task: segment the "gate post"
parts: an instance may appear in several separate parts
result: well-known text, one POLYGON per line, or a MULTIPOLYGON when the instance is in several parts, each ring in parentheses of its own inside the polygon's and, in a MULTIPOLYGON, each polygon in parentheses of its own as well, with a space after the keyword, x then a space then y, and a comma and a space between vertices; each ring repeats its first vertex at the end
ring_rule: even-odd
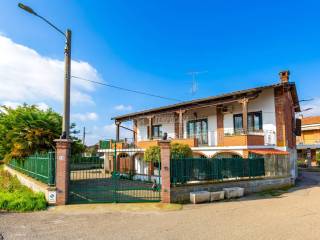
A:
POLYGON ((164 203, 170 203, 171 201, 171 185, 170 166, 170 141, 166 140, 161 140, 159 141, 161 160, 161 181, 162 185, 161 190, 161 202, 164 203))
POLYGON ((55 140, 56 144, 56 186, 57 192, 56 201, 56 205, 64 205, 66 204, 68 200, 69 180, 69 166, 71 151, 70 153, 72 140, 66 139, 57 139, 55 140))

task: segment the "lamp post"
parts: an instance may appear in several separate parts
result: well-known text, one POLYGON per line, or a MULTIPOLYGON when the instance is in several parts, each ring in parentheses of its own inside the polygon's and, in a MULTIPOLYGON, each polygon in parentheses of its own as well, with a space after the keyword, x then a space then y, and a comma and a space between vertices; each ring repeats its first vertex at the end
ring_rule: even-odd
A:
POLYGON ((48 24, 65 37, 66 42, 65 43, 65 47, 64 51, 65 57, 65 64, 64 85, 64 109, 63 114, 62 133, 61 138, 64 139, 69 139, 70 133, 70 86, 71 58, 71 30, 67 29, 65 33, 54 25, 49 21, 43 17, 39 15, 31 8, 19 2, 18 6, 22 9, 31 14, 40 18, 48 24))

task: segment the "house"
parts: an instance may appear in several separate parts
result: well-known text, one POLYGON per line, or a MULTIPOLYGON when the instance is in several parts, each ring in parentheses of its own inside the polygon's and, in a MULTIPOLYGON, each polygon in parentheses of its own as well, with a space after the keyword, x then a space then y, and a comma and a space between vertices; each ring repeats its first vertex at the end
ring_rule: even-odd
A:
MULTIPOLYGON (((206 158, 213 157, 234 157, 247 158, 251 156, 260 156, 282 158, 287 160, 289 164, 291 177, 296 178, 296 162, 297 158, 295 128, 295 112, 301 112, 295 83, 289 81, 289 71, 282 71, 279 83, 229 93, 175 104, 119 116, 112 118, 115 122, 118 154, 121 154, 121 150, 129 147, 127 141, 120 143, 120 130, 123 123, 129 121, 133 121, 133 143, 135 149, 130 166, 138 173, 143 173, 153 171, 154 166, 146 166, 143 162, 143 152, 150 146, 155 146, 164 135, 173 142, 188 144, 191 148, 194 156, 206 158)), ((105 164, 107 169, 112 169, 112 160, 105 164)), ((100 152, 112 151, 112 149, 99 149, 100 152)))
POLYGON ((303 160, 303 161, 307 160, 308 166, 313 166, 317 165, 316 158, 317 153, 319 153, 320 149, 320 116, 314 116, 310 117, 302 117, 301 121, 302 123, 301 132, 301 136, 297 137, 297 143, 298 159, 303 160))

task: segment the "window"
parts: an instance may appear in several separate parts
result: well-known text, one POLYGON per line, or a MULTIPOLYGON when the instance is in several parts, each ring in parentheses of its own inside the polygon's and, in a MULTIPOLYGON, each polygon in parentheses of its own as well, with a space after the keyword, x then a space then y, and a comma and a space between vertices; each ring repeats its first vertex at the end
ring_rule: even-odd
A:
POLYGON ((162 126, 160 125, 153 125, 152 128, 152 137, 155 138, 161 138, 162 136, 162 126))
POLYGON ((193 120, 188 122, 187 125, 187 137, 190 138, 195 138, 197 139, 199 144, 208 144, 208 126, 207 119, 203 119, 199 120, 193 120))
MULTIPOLYGON (((251 131, 256 132, 262 130, 262 112, 260 111, 258 112, 252 112, 248 113, 247 120, 248 131, 251 131)), ((234 120, 234 132, 237 133, 241 133, 243 130, 243 114, 236 114, 233 116, 234 120)))

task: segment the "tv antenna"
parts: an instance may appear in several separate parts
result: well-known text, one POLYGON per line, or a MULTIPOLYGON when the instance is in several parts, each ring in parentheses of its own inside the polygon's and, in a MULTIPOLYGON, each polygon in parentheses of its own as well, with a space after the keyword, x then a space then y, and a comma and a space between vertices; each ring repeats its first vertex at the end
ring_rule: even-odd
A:
POLYGON ((192 85, 190 91, 193 96, 197 91, 198 89, 198 86, 196 78, 198 75, 208 73, 208 71, 190 71, 192 72, 187 72, 187 74, 192 76, 192 85))

